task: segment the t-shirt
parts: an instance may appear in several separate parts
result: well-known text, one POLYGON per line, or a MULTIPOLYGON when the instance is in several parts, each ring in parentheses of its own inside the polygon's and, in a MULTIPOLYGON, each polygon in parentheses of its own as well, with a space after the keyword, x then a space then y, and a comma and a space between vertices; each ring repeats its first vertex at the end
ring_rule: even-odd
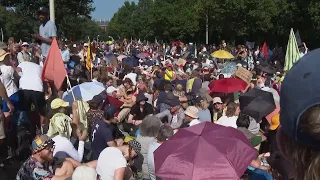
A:
POLYGON ((18 89, 14 81, 14 70, 12 66, 1 65, 0 68, 1 73, 0 77, 1 81, 4 85, 7 92, 8 97, 10 97, 10 96, 18 91, 18 89))
POLYGON ((217 124, 227 127, 230 127, 237 128, 236 122, 238 117, 239 116, 226 117, 228 116, 222 116, 222 117, 218 119, 217 124))
POLYGON ((67 153, 70 157, 79 162, 81 162, 83 157, 84 149, 84 141, 79 141, 79 143, 78 150, 76 150, 71 142, 71 141, 66 138, 61 136, 62 135, 58 135, 52 138, 52 139, 55 143, 55 148, 53 154, 54 157, 58 152, 63 152, 67 153))
POLYGON ((102 120, 97 120, 94 125, 92 135, 92 144, 93 158, 94 160, 98 159, 99 155, 103 150, 104 149, 108 147, 107 141, 108 142, 113 141, 112 130, 110 125, 104 121, 102 120))
POLYGON ((26 160, 26 162, 22 165, 17 174, 16 179, 17 180, 51 180, 54 175, 53 174, 52 167, 50 166, 45 166, 43 165, 34 158, 32 157, 30 157, 30 158, 26 160))
POLYGON ((204 109, 206 110, 200 109, 199 110, 198 114, 199 118, 198 118, 200 122, 212 122, 212 119, 209 109, 204 109))
POLYGON ((136 105, 132 106, 130 113, 131 114, 134 116, 133 119, 134 120, 142 120, 148 115, 152 115, 153 113, 153 109, 152 105, 148 104, 150 103, 145 103, 144 107, 143 108, 143 112, 141 112, 140 107, 140 105, 138 104, 134 104, 136 105))
POLYGON ((41 78, 42 71, 42 67, 39 65, 35 63, 31 62, 21 62, 18 67, 21 68, 22 72, 20 73, 19 88, 23 90, 31 90, 41 92, 43 92, 43 82, 41 78))
POLYGON ((148 163, 148 168, 149 176, 151 180, 156 180, 155 172, 154 157, 154 151, 162 144, 157 143, 157 142, 155 139, 154 142, 153 140, 149 146, 147 157, 148 163))
MULTIPOLYGON (((57 29, 55 25, 52 21, 48 20, 45 24, 41 24, 39 28, 39 34, 44 38, 49 38, 56 37, 57 35, 56 33, 57 29)), ((41 50, 42 56, 47 57, 49 50, 51 45, 47 44, 43 42, 41 44, 41 50)))
POLYGON ((107 147, 109 148, 105 148, 101 153, 98 159, 96 169, 97 173, 100 177, 98 178, 101 180, 113 180, 114 178, 114 174, 117 169, 124 168, 126 167, 127 162, 122 153, 118 148, 112 147, 107 147))

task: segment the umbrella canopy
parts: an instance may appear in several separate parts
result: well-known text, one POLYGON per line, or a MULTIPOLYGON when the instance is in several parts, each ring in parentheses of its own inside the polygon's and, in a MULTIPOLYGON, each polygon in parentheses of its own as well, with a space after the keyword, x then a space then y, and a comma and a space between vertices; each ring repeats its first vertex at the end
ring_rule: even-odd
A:
POLYGON ((212 57, 222 59, 234 59, 234 56, 230 53, 227 51, 223 50, 219 50, 214 52, 211 54, 212 57))
POLYGON ((150 55, 144 52, 140 53, 136 56, 139 57, 137 58, 144 59, 148 57, 150 55))
POLYGON ((300 54, 296 39, 295 35, 293 31, 293 29, 291 29, 288 42, 286 54, 285 59, 285 64, 284 70, 286 71, 290 70, 293 65, 300 59, 300 54))
POLYGON ((226 127, 207 122, 206 122, 187 128, 180 129, 175 135, 165 142, 154 152, 155 170, 157 176, 164 179, 191 180, 214 179, 216 180, 223 179, 239 179, 243 174, 252 160, 256 158, 257 151, 252 147, 249 141, 242 132, 230 127, 226 127))
POLYGON ((214 92, 231 93, 240 91, 244 90, 247 86, 247 83, 244 81, 240 79, 232 78, 225 78, 223 79, 215 80, 210 82, 208 86, 210 87, 209 93, 214 92))
POLYGON ((263 65, 259 65, 258 67, 257 65, 257 68, 266 73, 271 74, 275 74, 276 72, 276 70, 268 65, 264 65, 263 67, 263 65))
POLYGON ((255 88, 251 89, 246 93, 239 97, 240 104, 240 108, 241 112, 250 116, 254 118, 255 120, 260 121, 261 119, 269 114, 274 111, 276 107, 274 99, 272 93, 268 92, 255 88))
MULTIPOLYGON (((72 87, 72 91, 74 94, 76 100, 80 100, 87 101, 92 100, 93 97, 99 94, 103 91, 105 90, 105 88, 103 84, 98 82, 86 82, 79 85, 72 87)), ((63 95, 63 100, 69 102, 70 104, 70 106, 73 102, 74 101, 72 93, 67 91, 63 95)))
POLYGON ((120 55, 116 58, 120 61, 123 61, 121 60, 127 57, 128 56, 122 55, 120 55))

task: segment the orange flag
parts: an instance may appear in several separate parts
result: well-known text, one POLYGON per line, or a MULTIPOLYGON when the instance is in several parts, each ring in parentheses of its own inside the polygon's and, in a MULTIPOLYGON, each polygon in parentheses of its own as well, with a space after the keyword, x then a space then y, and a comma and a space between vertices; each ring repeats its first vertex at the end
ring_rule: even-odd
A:
POLYGON ((52 42, 51 47, 48 54, 47 58, 43 67, 42 74, 42 79, 44 80, 53 81, 57 89, 61 89, 60 88, 65 79, 67 74, 66 69, 64 65, 62 57, 61 52, 58 46, 57 40, 54 38, 52 42))

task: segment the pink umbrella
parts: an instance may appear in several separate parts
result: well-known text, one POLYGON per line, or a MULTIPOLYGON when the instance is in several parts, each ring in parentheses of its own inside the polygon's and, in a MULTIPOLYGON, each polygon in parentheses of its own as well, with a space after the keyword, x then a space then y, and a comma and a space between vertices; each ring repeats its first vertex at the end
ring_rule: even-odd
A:
POLYGON ((226 127, 207 122, 187 128, 179 129, 179 131, 169 140, 165 142, 154 152, 155 168, 156 175, 164 180, 169 179, 184 180, 223 179, 239 179, 243 174, 252 160, 256 159, 257 152, 251 145, 249 141, 242 132, 230 127, 226 127))

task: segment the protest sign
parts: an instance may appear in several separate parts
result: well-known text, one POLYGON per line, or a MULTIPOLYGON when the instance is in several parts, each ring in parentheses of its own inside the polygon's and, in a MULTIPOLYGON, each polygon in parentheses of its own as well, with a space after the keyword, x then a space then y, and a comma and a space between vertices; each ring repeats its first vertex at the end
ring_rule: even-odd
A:
POLYGON ((236 70, 235 76, 241 79, 249 84, 251 81, 253 74, 248 70, 242 67, 238 67, 237 72, 236 70))

